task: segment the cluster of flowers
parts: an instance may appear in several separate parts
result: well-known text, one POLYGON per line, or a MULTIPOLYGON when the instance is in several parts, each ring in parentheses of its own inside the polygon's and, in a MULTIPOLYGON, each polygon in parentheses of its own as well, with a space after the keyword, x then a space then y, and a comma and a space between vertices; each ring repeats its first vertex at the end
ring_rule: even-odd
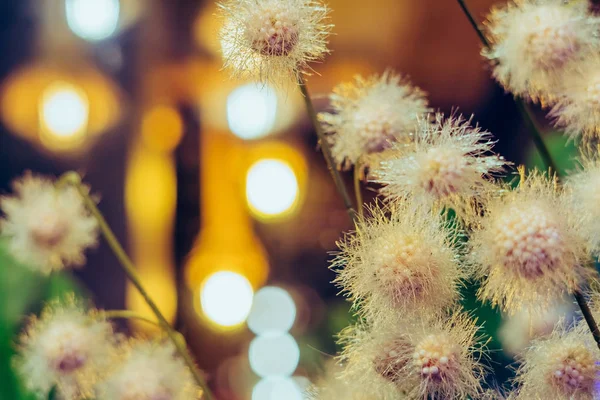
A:
MULTIPOLYGON (((60 399, 73 400, 93 398, 111 400, 182 400, 199 399, 201 391, 196 385, 191 373, 170 342, 160 339, 147 340, 129 339, 114 331, 104 312, 87 308, 72 295, 62 300, 49 303, 38 317, 31 317, 28 325, 18 341, 18 354, 13 363, 28 388, 38 394, 39 398, 46 398, 54 388, 60 399)), ((98 242, 98 222, 89 212, 76 189, 71 186, 58 185, 48 179, 27 174, 13 183, 14 195, 0 197, 0 208, 5 216, 0 221, 0 235, 5 238, 9 250, 15 259, 38 272, 46 274, 69 267, 80 266, 85 263, 84 251, 98 242)))
MULTIPOLYGON (((340 334, 343 350, 334 367, 314 389, 314 399, 452 399, 457 398, 592 399, 599 380, 600 352, 585 321, 569 325, 561 321, 549 335, 535 339, 521 355, 517 376, 507 394, 484 388, 486 350, 476 321, 459 308, 460 288, 468 279, 480 282, 478 297, 508 313, 540 311, 570 294, 579 298, 597 274, 589 264, 600 255, 600 161, 593 143, 600 131, 600 19, 589 12, 587 0, 515 0, 491 11, 483 55, 491 60, 495 78, 511 93, 551 108, 550 117, 574 137, 584 136, 580 169, 561 182, 550 173, 520 170, 516 188, 497 179, 511 164, 492 152, 493 137, 460 115, 432 113, 424 93, 394 71, 338 85, 330 96, 333 112, 318 115, 326 136, 320 140, 325 152, 329 152, 340 170, 352 168, 380 190, 382 200, 365 210, 366 216, 355 219, 355 231, 344 236, 331 268, 337 273, 336 282, 350 299, 360 321, 340 334)), ((226 20, 223 35, 225 64, 239 76, 249 76, 265 81, 292 77, 303 87, 307 64, 327 54, 326 39, 331 29, 325 7, 314 0, 228 0, 221 5, 226 20)), ((591 292, 593 316, 600 318, 600 296, 591 292)))

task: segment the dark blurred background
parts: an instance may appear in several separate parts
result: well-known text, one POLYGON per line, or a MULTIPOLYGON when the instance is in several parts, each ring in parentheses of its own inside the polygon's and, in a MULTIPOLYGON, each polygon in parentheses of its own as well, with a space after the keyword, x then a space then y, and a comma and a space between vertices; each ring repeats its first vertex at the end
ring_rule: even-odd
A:
MULTIPOLYGON (((262 87, 250 82, 232 81, 221 69, 218 38, 219 22, 214 1, 186 0, 2 0, 0 8, 0 191, 9 193, 11 181, 27 170, 55 176, 72 169, 79 171, 100 198, 100 208, 135 261, 144 281, 164 312, 184 334, 219 399, 270 400, 269 377, 277 376, 292 381, 284 400, 302 399, 301 390, 336 352, 334 335, 351 321, 347 303, 338 294, 326 264, 342 231, 352 228, 322 160, 299 94, 292 89, 262 87), (274 328, 282 330, 276 339, 263 333, 274 328)), ((307 79, 318 108, 328 108, 326 96, 334 85, 357 74, 380 73, 389 66, 406 75, 429 94, 431 106, 447 113, 456 107, 498 138, 497 151, 516 164, 539 164, 511 98, 490 79, 489 67, 483 62, 477 37, 454 0, 329 0, 335 35, 331 39, 332 54, 313 68, 319 73, 307 79)), ((21 330, 24 315, 38 311, 45 300, 73 290, 105 309, 128 309, 149 313, 128 283, 105 243, 89 253, 89 263, 80 270, 47 278, 35 276, 3 254, 0 241, 0 399, 29 399, 9 368, 15 335, 21 330)), ((502 340, 516 346, 524 344, 531 330, 526 322, 511 320, 508 339, 497 331, 501 326, 500 315, 473 301, 474 286, 465 289, 465 306, 476 311, 498 349, 502 340)), ((547 131, 546 138, 563 168, 569 167, 574 150, 557 134, 547 131)), ((498 380, 509 377, 510 356, 499 351, 493 354, 498 380)), ((480 20, 494 3, 486 0, 470 1, 474 13, 480 20)), ((122 330, 145 335, 155 334, 147 325, 119 325, 122 330)), ((372 200, 375 192, 365 189, 365 199, 372 200)), ((543 111, 537 110, 539 122, 544 123, 543 111)))

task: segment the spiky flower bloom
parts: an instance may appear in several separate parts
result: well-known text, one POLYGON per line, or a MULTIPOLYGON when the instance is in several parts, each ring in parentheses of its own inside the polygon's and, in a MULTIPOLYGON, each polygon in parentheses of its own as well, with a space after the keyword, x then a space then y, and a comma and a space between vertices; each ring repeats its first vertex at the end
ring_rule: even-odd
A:
POLYGON ((554 123, 573 138, 583 137, 585 140, 596 139, 600 136, 600 57, 594 54, 566 71, 562 79, 556 103, 548 115, 554 118, 554 123))
POLYGON ((98 227, 96 220, 90 215, 75 188, 69 187, 56 188, 51 180, 28 174, 13 182, 14 195, 0 197, 0 208, 6 216, 0 220, 0 234, 9 238, 8 248, 15 259, 32 268, 45 274, 70 266, 79 266, 85 263, 84 250, 96 244, 98 227))
POLYGON ((600 370, 600 352, 596 346, 589 331, 577 329, 568 331, 560 324, 549 336, 533 341, 531 347, 522 355, 522 363, 517 373, 516 381, 520 384, 519 398, 526 399, 589 400, 594 399, 595 388, 600 370))
POLYGON ((177 356, 174 346, 169 342, 150 342, 134 341, 123 348, 124 358, 122 362, 105 381, 98 386, 98 400, 194 400, 201 398, 201 391, 195 384, 191 373, 182 359, 177 356))
MULTIPOLYGON (((367 78, 356 76, 354 81, 337 85, 329 96, 334 113, 319 113, 319 119, 323 122, 330 139, 334 158, 339 167, 346 169, 358 162, 361 157, 380 152, 390 147, 393 142, 410 140, 416 120, 423 117, 429 110, 425 93, 415 87, 405 78, 389 70, 380 75, 373 75, 367 78)), ((364 163, 368 160, 360 160, 364 163)))
POLYGON ((395 144, 394 150, 386 153, 386 158, 373 168, 370 174, 374 182, 384 185, 381 191, 387 198, 398 199, 410 198, 414 203, 421 203, 427 207, 437 209, 452 208, 463 217, 467 217, 470 211, 471 200, 492 186, 488 179, 491 175, 501 172, 507 163, 502 157, 491 153, 493 142, 489 133, 471 125, 471 119, 466 120, 461 116, 444 118, 443 114, 437 113, 434 119, 420 119, 412 144, 395 144))
POLYGON ((578 290, 583 282, 592 272, 584 267, 587 255, 584 243, 576 233, 574 227, 576 221, 569 207, 569 200, 557 187, 555 180, 535 172, 526 177, 522 174, 519 186, 512 191, 507 187, 503 196, 492 198, 487 201, 487 209, 479 227, 473 232, 470 242, 471 248, 470 257, 476 268, 476 274, 483 282, 478 294, 481 299, 486 300, 512 314, 522 307, 542 310, 552 301, 556 301, 566 294, 578 290))
POLYGON ((350 297, 363 315, 376 316, 382 313, 435 313, 455 302, 459 296, 458 287, 461 283, 465 273, 458 265, 458 243, 455 242, 459 232, 445 225, 440 217, 421 209, 415 211, 409 203, 401 202, 385 208, 373 207, 369 211, 370 216, 358 220, 355 233, 349 235, 338 244, 340 251, 331 266, 337 273, 336 282, 350 297))
POLYGON ((475 397, 482 392, 481 381, 484 374, 484 366, 479 362, 483 353, 477 335, 478 328, 473 320, 457 311, 447 320, 434 318, 429 320, 383 320, 369 329, 354 327, 343 333, 342 337, 346 344, 342 358, 347 364, 346 375, 357 382, 377 399, 395 399, 400 398, 415 399, 447 399, 475 397), (401 398, 400 393, 406 396, 401 398))
POLYGON ((494 77, 503 85, 506 90, 520 96, 527 96, 534 100, 552 95, 554 89, 561 80, 561 75, 567 65, 581 61, 586 54, 599 48, 600 42, 598 31, 600 19, 587 13, 587 2, 566 2, 562 0, 514 0, 502 7, 495 8, 487 19, 488 35, 492 47, 483 51, 484 56, 492 60, 494 77))
POLYGON ((320 60, 328 52, 327 42, 332 26, 326 23, 329 10, 319 0, 223 0, 219 5, 225 21, 221 33, 221 38, 225 67, 231 70, 234 75, 238 77, 257 79, 261 81, 279 83, 285 79, 295 78, 307 68, 309 63, 320 60))
POLYGON ((19 341, 19 353, 15 358, 15 366, 28 388, 46 399, 49 392, 55 385, 62 398, 69 400, 90 398, 94 386, 115 357, 115 338, 111 325, 94 311, 86 312, 83 307, 72 299, 62 303, 51 303, 45 307, 40 318, 33 317, 19 341))
POLYGON ((575 174, 568 176, 566 185, 572 200, 571 205, 578 220, 576 226, 582 236, 586 238, 590 248, 596 256, 600 255, 600 224, 597 222, 600 221, 600 188, 600 161, 597 156, 592 157, 584 157, 582 160, 582 168, 575 174))

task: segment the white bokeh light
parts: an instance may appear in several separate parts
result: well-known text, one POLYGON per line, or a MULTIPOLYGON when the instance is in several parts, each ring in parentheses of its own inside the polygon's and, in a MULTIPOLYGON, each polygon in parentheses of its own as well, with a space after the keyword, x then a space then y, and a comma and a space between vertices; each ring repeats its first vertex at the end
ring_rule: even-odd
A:
POLYGON ((252 394, 252 400, 302 400, 306 397, 303 394, 303 390, 299 387, 293 379, 280 377, 278 378, 265 378, 258 382, 254 387, 252 394))
POLYGON ((284 213, 293 208, 297 201, 299 193, 299 188, 297 179, 293 170, 286 162, 276 159, 262 159, 253 164, 248 171, 246 179, 246 194, 247 200, 252 211, 261 215, 273 216, 284 213))
POLYGON ((253 290, 251 285, 245 277, 237 273, 226 271, 220 271, 209 276, 204 282, 201 289, 201 302, 202 308, 207 317, 218 325, 225 327, 230 327, 243 323, 246 319, 251 309, 253 297, 253 290))
POLYGON ((73 32, 80 37, 87 40, 94 41, 102 40, 108 38, 116 31, 119 20, 120 5, 119 0, 65 0, 67 21, 68 25, 73 32))
POLYGON ((282 377, 291 376, 298 366, 300 354, 298 344, 292 336, 286 333, 270 334, 258 336, 250 343, 249 352, 249 359, 252 370, 258 375, 262 377, 282 377))
POLYGON ((258 335, 269 333, 281 333, 289 331, 293 325, 296 315, 296 306, 290 294, 284 289, 277 287, 264 287, 258 291, 255 295, 251 311, 247 323, 251 331, 258 335))
POLYGON ((47 133, 59 138, 66 139, 83 133, 87 125, 89 113, 89 106, 88 101, 84 93, 73 85, 63 82, 56 82, 47 88, 42 95, 40 115, 42 124, 45 126, 47 133))
POLYGON ((243 139, 255 139, 266 136, 272 130, 276 120, 277 108, 277 97, 275 91, 267 85, 260 85, 252 83, 240 87, 234 90, 229 96, 227 100, 227 118, 230 130, 237 136, 243 139))

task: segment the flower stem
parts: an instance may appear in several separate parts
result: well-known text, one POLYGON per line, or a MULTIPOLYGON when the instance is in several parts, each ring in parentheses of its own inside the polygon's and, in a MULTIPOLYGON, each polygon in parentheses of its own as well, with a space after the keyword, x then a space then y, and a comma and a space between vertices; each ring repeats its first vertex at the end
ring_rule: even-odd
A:
POLYGON ((354 167, 354 189, 357 207, 358 211, 358 214, 362 219, 363 215, 363 201, 361 187, 361 166, 358 161, 354 167))
MULTIPOLYGON (((554 172, 559 177, 561 172, 557 169, 556 164, 541 135, 538 127, 529 109, 525 103, 521 98, 515 97, 515 101, 521 115, 528 129, 530 135, 547 168, 554 172)), ((573 294, 577 303, 598 347, 600 348, 600 331, 584 295, 580 290, 576 290, 573 294)), ((490 44, 474 19, 468 8, 463 0, 457 0, 460 6, 473 27, 476 31, 481 41, 485 47, 489 48, 490 44)))
POLYGON ((318 137, 321 148, 326 162, 334 181, 337 190, 342 198, 345 207, 352 221, 356 220, 357 214, 353 207, 352 202, 340 173, 335 166, 335 163, 332 154, 331 149, 324 132, 321 123, 318 121, 314 106, 310 96, 303 77, 299 74, 297 79, 299 87, 303 96, 307 112, 318 137))
POLYGON ((100 211, 97 207, 94 200, 90 196, 86 187, 82 185, 80 176, 75 172, 68 172, 59 179, 59 184, 69 184, 75 187, 82 198, 86 206, 98 222, 101 231, 111 249, 119 261, 126 275, 142 296, 157 318, 159 325, 163 328, 192 373, 198 385, 202 388, 204 397, 208 400, 213 400, 212 394, 203 378, 199 372, 185 345, 178 338, 179 334, 173 329, 143 286, 133 263, 126 253, 100 211))

